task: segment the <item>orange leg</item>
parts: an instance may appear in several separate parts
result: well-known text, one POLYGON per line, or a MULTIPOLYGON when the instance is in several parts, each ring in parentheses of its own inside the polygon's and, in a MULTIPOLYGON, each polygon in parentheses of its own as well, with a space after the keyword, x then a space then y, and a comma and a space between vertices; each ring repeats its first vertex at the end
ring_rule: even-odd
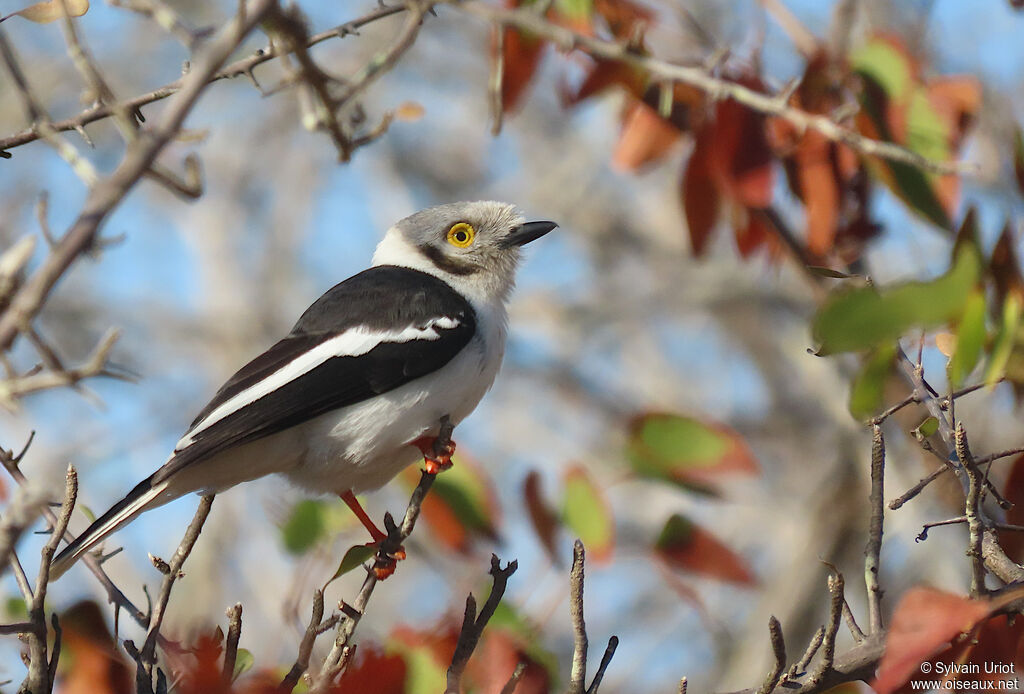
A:
POLYGON ((454 441, 449 440, 446 445, 438 446, 438 437, 430 436, 423 436, 408 444, 418 448, 423 455, 426 471, 431 474, 436 474, 452 467, 452 457, 457 446, 454 441))
POLYGON ((378 543, 387 537, 385 533, 381 531, 368 515, 350 489, 338 495, 352 511, 357 518, 370 534, 374 542, 378 543))

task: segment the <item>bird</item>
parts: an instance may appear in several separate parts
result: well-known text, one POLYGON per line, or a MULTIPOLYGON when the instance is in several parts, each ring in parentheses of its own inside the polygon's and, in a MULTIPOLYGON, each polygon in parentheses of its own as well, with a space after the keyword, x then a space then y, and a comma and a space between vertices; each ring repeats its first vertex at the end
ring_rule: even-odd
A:
POLYGON ((164 464, 97 519, 53 559, 50 576, 56 579, 101 541, 142 513, 190 493, 214 494, 244 482, 277 473, 304 492, 340 495, 378 544, 386 537, 363 510, 354 494, 377 489, 422 457, 429 473, 449 468, 455 443, 438 439, 443 425, 456 426, 474 410, 495 380, 503 358, 508 328, 507 308, 523 246, 558 227, 553 221, 525 221, 513 204, 491 201, 447 203, 416 212, 389 227, 373 254, 370 267, 332 287, 304 311, 289 333, 232 375, 194 419, 164 464))

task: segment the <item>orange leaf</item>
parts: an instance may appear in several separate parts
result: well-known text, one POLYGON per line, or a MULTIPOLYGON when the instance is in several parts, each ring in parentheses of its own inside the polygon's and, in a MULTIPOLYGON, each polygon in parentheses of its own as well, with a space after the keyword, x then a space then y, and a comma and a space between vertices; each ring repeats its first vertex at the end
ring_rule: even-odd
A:
POLYGON ((919 672, 920 664, 947 647, 951 641, 962 633, 968 632, 991 612, 993 606, 989 602, 971 599, 931 588, 919 587, 910 590, 902 597, 893 615, 884 653, 874 682, 869 685, 879 694, 890 694, 906 682, 915 672, 919 672))
POLYGON ((685 217, 694 255, 698 257, 704 253, 711 233, 717 221, 720 210, 720 198, 718 190, 711 176, 709 156, 712 143, 709 130, 705 130, 698 134, 693 151, 684 170, 681 191, 685 217))
POLYGON ((61 615, 60 622, 63 631, 61 667, 68 666, 61 676, 59 687, 60 694, 129 694, 135 691, 134 680, 122 655, 114 646, 114 641, 106 625, 105 619, 98 605, 90 601, 83 601, 74 605, 61 615))
POLYGON ((627 171, 636 170, 665 156, 681 134, 677 128, 659 115, 657 111, 642 101, 634 100, 627 108, 620 137, 613 156, 613 166, 620 170, 627 171))
MULTIPOLYGON (((502 102, 505 112, 512 112, 518 109, 528 86, 537 69, 546 44, 537 37, 526 35, 512 28, 504 28, 504 34, 502 59, 503 63, 502 102)), ((492 44, 492 54, 495 50, 496 40, 492 44)))
POLYGON ((819 133, 812 131, 805 134, 795 154, 796 173, 799 184, 801 198, 804 202, 807 228, 807 248, 813 255, 820 257, 825 256, 832 248, 837 230, 841 202, 840 193, 832 158, 835 146, 819 133))
POLYGON ((531 470, 528 474, 524 483, 523 493, 530 519, 534 529, 542 545, 553 563, 559 564, 556 544, 560 523, 556 513, 546 502, 541 487, 542 479, 540 473, 536 470, 531 470))
POLYGON ((675 514, 669 518, 656 541, 654 549, 655 555, 674 567, 687 570, 704 576, 723 581, 750 586, 755 584, 756 580, 745 561, 715 537, 680 514, 675 514))

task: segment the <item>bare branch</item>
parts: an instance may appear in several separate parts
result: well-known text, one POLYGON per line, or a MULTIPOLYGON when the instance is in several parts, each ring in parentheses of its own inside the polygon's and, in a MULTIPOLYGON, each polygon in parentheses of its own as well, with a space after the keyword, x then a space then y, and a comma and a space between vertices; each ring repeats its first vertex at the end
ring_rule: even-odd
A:
POLYGON ((867 593, 870 634, 881 633, 882 629, 881 603, 882 591, 879 585, 880 555, 883 535, 885 446, 881 427, 876 424, 873 428, 873 435, 871 461, 871 484, 870 501, 871 511, 868 542, 865 551, 864 573, 867 593))
POLYGON ((774 663, 764 682, 758 690, 758 694, 770 694, 780 682, 786 665, 786 650, 781 625, 774 615, 769 618, 769 629, 774 658, 774 663))
POLYGON ((228 618, 228 631, 226 636, 224 658, 221 681, 225 690, 229 689, 233 679, 236 662, 241 629, 242 605, 237 603, 225 611, 228 618))
POLYGON ((955 452, 963 468, 966 472, 968 481, 968 489, 965 500, 965 514, 969 531, 969 543, 967 554, 970 559, 972 571, 971 576, 971 596, 976 597, 986 594, 985 579, 986 573, 982 550, 982 535, 985 528, 984 516, 981 511, 981 497, 983 486, 982 474, 972 457, 963 423, 958 421, 955 431, 955 452))
POLYGON ((590 685, 587 690, 587 694, 597 694, 605 673, 618 646, 619 640, 617 636, 612 635, 609 640, 604 653, 602 656, 598 669, 590 685))
POLYGON ((585 690, 586 668, 588 641, 585 624, 583 605, 585 550, 581 541, 577 539, 574 544, 573 557, 573 562, 570 574, 570 612, 573 628, 573 638, 574 644, 570 677, 569 694, 583 694, 585 690))
MULTIPOLYGON (((367 14, 326 31, 310 36, 306 47, 311 47, 325 41, 357 34, 358 29, 377 21, 405 11, 405 5, 386 6, 382 5, 367 14)), ((252 74, 252 70, 257 66, 280 57, 270 46, 258 50, 252 55, 232 62, 209 76, 208 82, 212 82, 252 74)), ((123 102, 119 105, 132 112, 138 111, 141 107, 167 98, 181 91, 188 77, 195 73, 194 69, 190 74, 146 93, 123 102)), ((90 123, 110 117, 114 110, 109 106, 97 103, 73 117, 52 123, 53 132, 64 132, 77 129, 90 123)), ((40 134, 31 128, 0 139, 0 153, 40 139, 40 134)), ((245 25, 251 24, 251 17, 247 17, 245 25)))
POLYGON ((501 694, 514 694, 516 688, 526 669, 526 662, 519 662, 516 666, 510 678, 501 690, 501 694))
MULTIPOLYGON (((206 86, 234 50, 275 4, 275 0, 253 0, 243 24, 234 19, 222 29, 218 38, 209 43, 193 65, 189 74, 182 78, 179 90, 155 126, 147 130, 129 146, 121 163, 110 176, 93 186, 82 210, 75 222, 54 248, 46 261, 15 293, 6 309, 0 317, 0 351, 8 349, 17 335, 42 306, 52 288, 72 263, 93 246, 102 223, 152 165, 161 151, 175 136, 206 86)), ((0 48, 7 46, 0 29, 0 48)))
POLYGON ((139 666, 144 670, 146 677, 152 678, 152 669, 156 662, 156 649, 157 639, 165 614, 171 591, 176 580, 182 575, 181 570, 198 539, 212 506, 214 495, 207 495, 202 497, 196 512, 182 540, 168 564, 168 573, 164 576, 159 594, 151 616, 144 645, 139 654, 139 666))
POLYGON ((466 666, 479 641, 485 627, 492 616, 504 594, 508 580, 518 567, 517 561, 510 562, 502 570, 498 557, 492 554, 490 572, 492 579, 491 591, 478 616, 476 616, 476 603, 471 593, 467 598, 466 608, 464 619, 446 679, 445 694, 459 694, 462 676, 466 666))

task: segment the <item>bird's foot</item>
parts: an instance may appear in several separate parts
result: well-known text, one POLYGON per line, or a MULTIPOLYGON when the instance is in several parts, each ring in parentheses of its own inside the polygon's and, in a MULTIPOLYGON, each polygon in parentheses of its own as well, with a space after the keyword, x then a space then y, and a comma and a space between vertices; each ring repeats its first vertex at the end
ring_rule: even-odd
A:
POLYGON ((367 547, 374 547, 378 549, 372 568, 372 570, 377 580, 384 580, 392 575, 395 571, 397 567, 397 562, 406 559, 406 552, 403 546, 399 544, 397 547, 388 546, 392 544, 386 536, 383 540, 374 542, 366 543, 367 547))
POLYGON ((419 449, 423 455, 426 472, 430 474, 437 474, 452 467, 452 460, 456 447, 456 443, 447 437, 423 436, 410 443, 419 449))

